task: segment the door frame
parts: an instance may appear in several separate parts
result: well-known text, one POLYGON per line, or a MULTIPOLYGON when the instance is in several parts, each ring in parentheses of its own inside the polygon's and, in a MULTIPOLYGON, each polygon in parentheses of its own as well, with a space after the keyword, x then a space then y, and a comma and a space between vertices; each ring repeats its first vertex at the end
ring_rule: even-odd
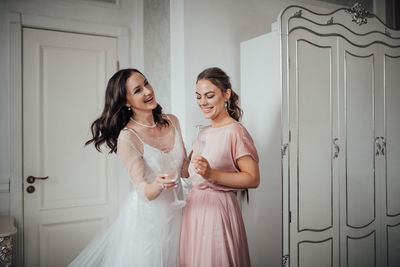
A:
MULTIPOLYGON (((22 118, 22 37, 22 28, 27 27, 48 30, 53 30, 85 34, 113 37, 117 39, 117 58, 120 68, 126 68, 131 66, 130 53, 130 35, 128 27, 115 26, 64 19, 60 19, 12 12, 8 13, 9 31, 9 65, 10 121, 10 215, 14 217, 18 231, 16 235, 14 251, 16 266, 24 266, 24 243, 23 182, 23 164, 22 127, 23 123, 22 118)), ((135 30, 139 35, 134 34, 134 45, 141 49, 140 36, 142 32, 140 23, 135 23, 135 30)), ((132 55, 138 59, 136 63, 140 69, 142 64, 141 56, 137 54, 132 55)))

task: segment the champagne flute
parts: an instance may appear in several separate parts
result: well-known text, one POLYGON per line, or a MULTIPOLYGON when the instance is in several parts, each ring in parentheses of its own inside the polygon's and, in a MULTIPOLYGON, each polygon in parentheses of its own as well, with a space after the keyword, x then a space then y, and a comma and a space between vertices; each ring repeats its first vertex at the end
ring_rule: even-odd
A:
MULTIPOLYGON (((179 177, 178 172, 176 169, 170 169, 163 172, 165 178, 168 179, 178 185, 179 181, 179 177)), ((174 208, 179 209, 184 207, 186 203, 186 201, 184 200, 179 200, 177 195, 176 190, 177 186, 176 186, 171 190, 173 190, 174 200, 171 204, 174 208)))
POLYGON ((196 125, 197 133, 197 137, 193 143, 193 156, 200 156, 203 154, 206 143, 205 139, 201 138, 200 137, 200 132, 203 127, 202 125, 196 125))
MULTIPOLYGON (((192 144, 192 149, 193 153, 192 154, 192 158, 195 156, 203 156, 204 151, 206 143, 204 136, 201 136, 200 133, 202 129, 205 126, 200 125, 196 125, 197 135, 197 136, 193 143, 192 144)), ((190 179, 189 181, 191 185, 192 188, 194 184, 200 183, 204 181, 204 179, 200 174, 194 173, 193 175, 188 178, 190 179)))

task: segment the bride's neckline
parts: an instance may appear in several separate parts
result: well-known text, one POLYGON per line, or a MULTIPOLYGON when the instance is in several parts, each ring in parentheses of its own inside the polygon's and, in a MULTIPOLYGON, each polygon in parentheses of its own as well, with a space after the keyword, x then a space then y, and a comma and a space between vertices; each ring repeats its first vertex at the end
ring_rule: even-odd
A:
MULTIPOLYGON (((175 132, 174 133, 173 143, 174 141, 174 143, 171 149, 167 151, 164 151, 145 142, 133 128, 126 126, 125 129, 130 129, 128 130, 133 131, 136 136, 143 145, 143 154, 145 153, 145 149, 144 147, 147 146, 154 150, 158 151, 163 154, 167 154, 171 153, 174 149, 176 145, 177 142, 176 141, 177 131, 173 125, 171 131, 175 132)), ((151 137, 154 138, 161 138, 165 137, 171 133, 169 133, 164 136, 160 137, 151 137)))
MULTIPOLYGON (((175 148, 176 144, 176 136, 177 134, 175 128, 173 128, 172 131, 174 131, 174 136, 173 141, 174 143, 171 149, 167 151, 164 151, 153 146, 147 143, 142 140, 141 140, 144 146, 145 145, 146 145, 151 148, 158 151, 163 154, 168 154, 172 152, 175 148)), ((145 151, 145 149, 143 152, 144 155, 145 151)))

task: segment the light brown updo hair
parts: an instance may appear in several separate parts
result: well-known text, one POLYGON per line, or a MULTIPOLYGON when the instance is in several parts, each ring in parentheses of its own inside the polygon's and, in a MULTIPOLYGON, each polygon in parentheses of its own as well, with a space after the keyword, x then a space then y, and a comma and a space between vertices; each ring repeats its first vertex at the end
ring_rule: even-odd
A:
POLYGON ((204 70, 198 75, 196 83, 201 79, 205 79, 209 81, 220 89, 223 94, 226 94, 227 89, 231 89, 231 95, 228 100, 227 107, 228 113, 231 117, 237 121, 241 119, 243 112, 239 106, 238 101, 239 103, 239 98, 237 94, 232 90, 232 88, 229 76, 221 69, 217 67, 212 67, 204 70))

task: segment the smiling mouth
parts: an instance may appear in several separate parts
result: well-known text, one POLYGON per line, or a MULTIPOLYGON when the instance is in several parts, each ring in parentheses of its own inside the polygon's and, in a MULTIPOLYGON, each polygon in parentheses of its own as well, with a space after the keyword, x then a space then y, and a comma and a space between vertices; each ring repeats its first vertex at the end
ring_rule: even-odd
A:
POLYGON ((204 113, 208 113, 214 108, 212 107, 208 107, 206 108, 202 108, 202 110, 204 113))
POLYGON ((150 98, 144 101, 144 103, 148 103, 152 101, 153 99, 153 97, 150 98))

